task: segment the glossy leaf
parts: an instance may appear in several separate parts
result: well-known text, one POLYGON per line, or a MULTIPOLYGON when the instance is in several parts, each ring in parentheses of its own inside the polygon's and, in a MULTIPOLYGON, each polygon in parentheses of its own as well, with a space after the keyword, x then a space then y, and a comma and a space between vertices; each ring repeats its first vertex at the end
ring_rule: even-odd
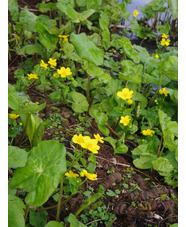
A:
POLYGON ((47 218, 48 214, 46 211, 36 211, 32 209, 30 209, 29 214, 29 222, 32 226, 37 227, 45 226, 47 222, 47 218))
POLYGON ((25 206, 21 199, 13 195, 8 194, 8 226, 11 227, 25 227, 24 215, 24 211, 22 210, 26 207, 25 206))
POLYGON ((19 18, 19 21, 23 23, 24 24, 24 28, 25 30, 34 32, 37 30, 35 29, 37 16, 34 13, 30 12, 27 8, 23 8, 25 9, 21 10, 19 18))
POLYGON ((30 44, 26 45, 19 50, 20 55, 28 55, 37 54, 35 53, 42 55, 43 53, 43 49, 41 45, 37 43, 35 44, 30 44))
POLYGON ((174 20, 178 18, 178 0, 168 0, 168 5, 171 11, 172 15, 172 20, 174 20))
POLYGON ((153 161, 157 158, 156 155, 148 154, 149 153, 145 154, 139 158, 135 159, 133 162, 136 167, 142 169, 147 169, 152 168, 152 161, 153 161))
POLYGON ((26 165, 28 153, 23 149, 18 148, 20 147, 12 146, 8 146, 8 169, 13 168, 24 167, 26 165))
POLYGON ((163 176, 170 176, 172 171, 174 170, 174 169, 169 160, 163 157, 160 157, 156 159, 157 160, 152 161, 153 167, 156 171, 158 171, 159 174, 163 176))
POLYGON ((16 170, 14 175, 11 181, 11 188, 21 188, 29 193, 28 194, 25 199, 26 203, 32 206, 40 206, 45 203, 57 187, 59 183, 60 178, 66 170, 66 160, 65 158, 66 154, 66 150, 64 146, 57 141, 51 140, 43 141, 39 143, 37 147, 32 148, 29 154, 27 163, 25 167, 20 168, 16 170))
POLYGON ((84 224, 76 219, 76 216, 71 213, 70 214, 68 220, 69 224, 70 222, 70 227, 86 227, 84 224))
POLYGON ((56 221, 51 221, 47 223, 46 227, 63 227, 63 225, 56 221))
POLYGON ((19 108, 14 111, 13 112, 13 113, 18 114, 23 114, 32 113, 36 113, 40 111, 45 108, 46 104, 47 103, 43 103, 39 105, 35 103, 28 103, 28 104, 23 106, 19 108))
POLYGON ((114 150, 114 154, 118 154, 116 153, 120 154, 124 154, 127 153, 128 149, 128 148, 125 144, 121 143, 118 141, 118 145, 116 149, 114 150))
POLYGON ((48 30, 46 26, 40 23, 37 23, 36 28, 36 30, 39 34, 39 40, 42 45, 48 50, 49 50, 53 51, 56 47, 56 45, 58 41, 58 35, 54 34, 53 34, 48 30))
POLYGON ((96 65, 101 65, 103 62, 104 55, 104 51, 98 48, 94 43, 90 41, 85 33, 80 33, 82 34, 77 35, 73 33, 71 33, 70 38, 71 43, 73 44, 80 57, 87 61, 96 65))
POLYGON ((72 108, 75 112, 80 113, 82 113, 88 110, 88 107, 89 105, 86 98, 83 94, 73 91, 72 93, 71 91, 71 95, 74 102, 72 104, 72 108))

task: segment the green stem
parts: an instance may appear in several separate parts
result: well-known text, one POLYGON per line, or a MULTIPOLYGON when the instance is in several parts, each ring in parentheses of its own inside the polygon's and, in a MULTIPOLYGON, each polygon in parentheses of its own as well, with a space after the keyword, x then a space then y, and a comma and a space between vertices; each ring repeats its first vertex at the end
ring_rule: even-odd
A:
POLYGON ((115 217, 110 223, 105 226, 108 227, 112 226, 113 223, 115 223, 113 222, 117 220, 117 217, 115 217))
POLYGON ((160 81, 157 89, 154 96, 149 103, 147 107, 150 107, 156 98, 159 91, 160 86, 161 86, 163 75, 161 75, 160 81))
POLYGON ((155 86, 156 85, 152 86, 148 93, 147 92, 146 98, 149 97, 149 96, 151 92, 155 86))
POLYGON ((81 28, 81 24, 80 22, 78 29, 78 35, 80 32, 81 28))
POLYGON ((88 79, 87 92, 87 100, 89 104, 90 94, 90 75, 88 73, 88 79))
POLYGON ((19 142, 17 146, 19 146, 22 142, 25 136, 28 123, 29 119, 31 115, 31 113, 30 113, 27 118, 26 123, 24 129, 24 130, 21 137, 19 142))
POLYGON ((159 154, 159 157, 161 157, 165 146, 164 144, 159 154))
POLYGON ((26 222, 29 210, 29 205, 27 204, 26 206, 24 218, 26 224, 26 222))
POLYGON ((59 29, 61 29, 62 23, 62 19, 61 10, 59 13, 59 29))
POLYGON ((60 219, 60 216, 61 202, 63 191, 63 176, 64 178, 63 174, 60 180, 60 192, 58 201, 57 208, 56 221, 58 221, 59 223, 60 219))

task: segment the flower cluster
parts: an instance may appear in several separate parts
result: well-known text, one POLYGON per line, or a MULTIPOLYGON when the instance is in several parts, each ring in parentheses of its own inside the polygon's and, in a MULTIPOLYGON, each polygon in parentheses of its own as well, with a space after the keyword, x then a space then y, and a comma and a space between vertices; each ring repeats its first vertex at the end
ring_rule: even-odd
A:
POLYGON ((139 11, 135 9, 133 12, 133 16, 135 17, 139 14, 141 13, 137 12, 139 11))
POLYGON ((17 119, 20 115, 15 114, 11 113, 13 114, 9 114, 10 118, 13 119, 17 119))
POLYGON ((28 80, 34 79, 38 79, 38 75, 36 74, 34 74, 30 73, 32 74, 27 74, 28 78, 28 80))
POLYGON ((123 99, 124 100, 130 99, 127 101, 131 100, 132 101, 131 99, 133 95, 133 90, 130 91, 128 88, 124 88, 124 89, 121 90, 123 91, 118 91, 117 94, 117 96, 123 99))
POLYGON ((163 90, 159 90, 159 94, 162 94, 160 95, 165 94, 163 95, 168 96, 168 91, 164 88, 161 89, 163 90))
POLYGON ((169 46, 170 45, 170 41, 168 38, 167 40, 168 36, 167 35, 163 33, 162 38, 162 40, 160 42, 162 46, 166 46, 164 45, 169 46))
POLYGON ((41 60, 40 65, 40 67, 43 67, 46 71, 48 67, 48 66, 47 62, 46 64, 43 60, 41 60))
POLYGON ((154 130, 148 129, 147 130, 143 130, 142 133, 143 135, 148 136, 148 135, 153 136, 153 134, 156 132, 154 130))
MULTIPOLYGON (((97 175, 98 174, 94 174, 88 173, 84 168, 82 172, 80 172, 80 176, 83 177, 85 176, 86 177, 90 180, 94 181, 95 179, 96 181, 97 175)), ((79 174, 77 174, 70 170, 69 172, 65 173, 66 178, 67 177, 71 177, 78 178, 79 176, 79 174)))
POLYGON ((100 149, 100 146, 97 145, 98 142, 104 143, 103 138, 102 136, 101 138, 99 134, 95 135, 94 134, 95 139, 92 139, 88 136, 82 136, 82 134, 78 134, 80 135, 74 135, 72 139, 73 142, 80 145, 82 148, 87 149, 92 152, 92 153, 97 154, 99 149, 100 149))
POLYGON ((127 126, 129 123, 131 119, 130 118, 128 114, 127 116, 123 117, 122 115, 120 122, 121 123, 125 126, 127 126))
POLYGON ((64 42, 68 42, 68 36, 70 35, 59 35, 58 37, 64 40, 64 42))

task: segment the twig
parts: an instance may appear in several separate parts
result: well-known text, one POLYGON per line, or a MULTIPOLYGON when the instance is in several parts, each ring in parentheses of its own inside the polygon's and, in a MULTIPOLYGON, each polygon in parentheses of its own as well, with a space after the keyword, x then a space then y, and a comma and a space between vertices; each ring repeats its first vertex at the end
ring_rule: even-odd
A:
POLYGON ((97 158, 99 158, 110 162, 111 163, 116 164, 114 165, 119 165, 124 166, 129 168, 130 167, 132 166, 126 164, 120 163, 116 163, 112 161, 108 160, 98 156, 94 156, 97 158))
POLYGON ((86 226, 87 226, 95 222, 101 221, 105 219, 98 219, 93 221, 92 221, 86 224, 86 226))
POLYGON ((108 123, 105 123, 106 127, 115 135, 119 138, 121 137, 110 127, 108 123))

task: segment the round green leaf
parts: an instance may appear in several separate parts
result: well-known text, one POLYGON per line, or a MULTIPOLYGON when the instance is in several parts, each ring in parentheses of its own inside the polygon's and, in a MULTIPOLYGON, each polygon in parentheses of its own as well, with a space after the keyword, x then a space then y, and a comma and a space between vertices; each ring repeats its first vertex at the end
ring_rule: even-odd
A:
POLYGON ((55 221, 51 221, 47 223, 46 227, 62 227, 64 226, 59 223, 60 222, 55 221))
POLYGON ((14 175, 11 181, 11 188, 21 188, 28 192, 28 194, 25 199, 26 203, 32 206, 40 206, 47 201, 58 185, 61 176, 66 170, 66 150, 64 146, 57 141, 51 140, 43 141, 39 143, 37 147, 35 147, 31 150, 29 154, 27 163, 25 167, 20 168, 16 170, 14 175))
POLYGON ((75 112, 80 113, 82 113, 88 110, 88 107, 89 105, 87 101, 85 96, 80 93, 74 91, 72 92, 71 93, 72 98, 74 101, 74 103, 72 103, 72 108, 75 112))

